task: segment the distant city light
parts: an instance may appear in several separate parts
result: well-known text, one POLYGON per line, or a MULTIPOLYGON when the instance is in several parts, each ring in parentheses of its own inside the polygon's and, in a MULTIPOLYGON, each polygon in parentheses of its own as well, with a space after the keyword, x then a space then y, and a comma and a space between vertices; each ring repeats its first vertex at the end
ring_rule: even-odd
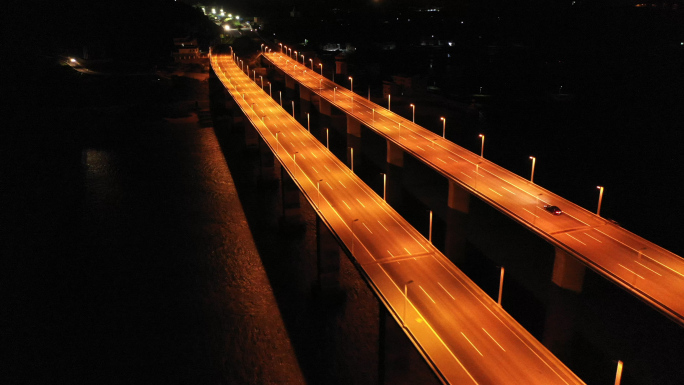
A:
POLYGON ((236 17, 235 15, 236 20, 240 20, 240 17, 236 15, 236 17))
POLYGON ((214 8, 212 8, 212 12, 211 10, 212 14, 216 15, 214 14, 216 14, 216 9, 214 8))
POLYGON ((76 61, 76 59, 72 58, 69 60, 73 63, 77 62, 76 61))
POLYGON ((227 31, 231 30, 230 29, 230 26, 227 24, 224 25, 224 30, 227 31))

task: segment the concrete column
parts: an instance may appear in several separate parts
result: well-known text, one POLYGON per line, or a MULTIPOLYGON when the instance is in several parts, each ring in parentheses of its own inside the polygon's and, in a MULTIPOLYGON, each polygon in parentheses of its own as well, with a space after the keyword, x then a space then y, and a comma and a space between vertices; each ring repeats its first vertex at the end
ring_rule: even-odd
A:
POLYGON ((330 103, 326 100, 322 98, 320 98, 320 105, 319 110, 321 114, 329 117, 332 116, 331 103, 330 103))
POLYGON ((260 165, 260 177, 259 182, 267 185, 272 183, 277 182, 278 178, 277 169, 277 162, 275 162, 275 158, 273 153, 264 140, 259 136, 260 165))
POLYGON ((339 289, 340 257, 341 250, 339 244, 325 224, 317 214, 316 219, 317 260, 318 268, 318 280, 317 284, 319 289, 324 292, 339 289))
POLYGON ((245 143, 248 148, 257 149, 259 145, 258 140, 259 142, 259 135, 253 125, 249 121, 245 119, 244 130, 245 143))
POLYGON ((449 184, 446 225, 445 254, 457 266, 465 261, 466 230, 470 199, 470 193, 454 182, 449 180, 449 184))
POLYGON ((305 100, 310 102, 311 100, 311 91, 307 88, 303 86, 300 83, 299 87, 300 99, 305 100))
POLYGON ((293 90, 295 89, 295 82, 294 78, 291 77, 286 74, 284 77, 285 77, 285 84, 286 88, 293 90))
MULTIPOLYGON (((357 120, 351 116, 347 115, 347 147, 351 148, 353 149, 354 163, 354 168, 360 166, 360 162, 361 156, 360 152, 361 148, 361 123, 357 120)), ((348 149, 347 156, 347 165, 351 166, 351 156, 352 152, 348 149)))
POLYGON ((300 192, 297 186, 284 167, 281 167, 281 186, 283 214, 281 218, 281 229, 286 229, 290 230, 303 223, 300 204, 300 192))
POLYGON ((404 151, 392 142, 388 140, 387 143, 387 201, 391 206, 396 207, 400 206, 403 202, 403 189, 402 184, 404 161, 404 151))
POLYGON ((552 277, 552 282, 559 287, 581 294, 586 267, 586 266, 562 249, 555 247, 555 256, 552 277))

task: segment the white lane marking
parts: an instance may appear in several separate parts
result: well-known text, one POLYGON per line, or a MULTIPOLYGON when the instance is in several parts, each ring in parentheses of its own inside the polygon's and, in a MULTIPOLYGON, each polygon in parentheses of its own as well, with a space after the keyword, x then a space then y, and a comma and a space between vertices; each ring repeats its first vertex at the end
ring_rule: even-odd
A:
POLYGON ((455 162, 457 162, 459 161, 455 159, 450 156, 447 157, 455 162))
POLYGON ((455 300, 455 299, 447 289, 442 286, 440 282, 437 282, 440 287, 453 299, 451 300, 455 300))
POLYGON ((333 189, 331 185, 326 181, 325 183, 328 185, 331 190, 333 189))
POLYGON ((462 335, 470 344, 482 357, 483 355, 477 348, 467 337, 462 331, 461 333, 462 335))
POLYGON ((324 167, 329 173, 330 171, 326 165, 324 165, 324 167))
POLYGON ((446 164, 447 162, 442 159, 438 157, 437 159, 442 162, 446 164))
POLYGON ((518 195, 516 193, 510 190, 509 190, 503 186, 500 186, 501 188, 505 190, 514 195, 518 195))
POLYGON ((661 274, 655 271, 639 262, 635 260, 634 262, 638 264, 648 270, 659 276, 663 276, 661 274))
POLYGON ((412 139, 416 140, 418 139, 414 136, 410 134, 409 135, 412 139))
POLYGON ((312 166, 312 168, 316 173, 320 173, 319 172, 316 168, 312 166))
POLYGON ((461 172, 462 174, 471 179, 473 178, 467 174, 463 172, 461 172))
POLYGON ((389 232, 389 231, 378 219, 377 221, 385 230, 389 232))
POLYGON ((617 264, 621 267, 630 272, 636 276, 642 279, 644 279, 644 277, 643 277, 626 267, 621 264, 617 264))
POLYGON ((317 158, 316 154, 312 152, 312 155, 315 157, 313 158, 317 158))
POLYGON ((338 180, 339 183, 345 188, 347 187, 340 181, 342 180, 338 180))
POLYGON ((435 304, 437 303, 432 299, 432 298, 425 290, 420 284, 419 287, 430 300, 435 304))
POLYGON ((301 152, 301 157, 304 159, 306 159, 304 154, 302 153, 301 152))
POLYGON ((617 239, 612 237, 601 231, 597 229, 596 230, 596 231, 611 239, 636 252, 637 252, 642 255, 646 258, 662 266, 683 277, 684 277, 684 274, 673 268, 672 268, 665 264, 653 258, 638 250, 637 250, 630 246, 622 242, 617 239))
POLYGON ((592 236, 585 232, 586 233, 582 233, 585 234, 587 236, 600 243, 601 243, 603 242, 598 239, 592 236))
POLYGON ((505 349, 486 331, 486 329, 482 328, 482 330, 497 344, 505 353, 505 349))
POLYGON ((342 200, 345 205, 346 205, 349 210, 351 210, 351 207, 347 204, 345 200, 342 200))
POLYGON ((410 256, 411 254, 411 253, 405 246, 404 249, 410 256))
POLYGON ((416 146, 417 148, 423 151, 425 151, 423 148, 417 145, 416 146))
POLYGON ((525 208, 522 208, 529 213, 537 218, 538 218, 540 217, 536 215, 530 211, 525 208))
POLYGON ((371 234, 373 234, 373 233, 368 227, 365 223, 362 223, 371 234))
POLYGON ((489 189, 489 190, 495 193, 500 196, 504 196, 503 195, 496 191, 490 188, 489 189))
POLYGON ((393 259, 394 256, 389 249, 387 251, 393 259))
POLYGON ((571 235, 566 233, 567 236, 571 238, 584 245, 586 245, 586 244, 578 239, 571 235))
POLYGON ((400 138, 406 140, 406 138, 405 137, 400 135, 400 138))
POLYGON ((357 198, 356 197, 357 203, 358 201, 360 205, 361 203, 361 206, 365 208, 365 205, 357 198))

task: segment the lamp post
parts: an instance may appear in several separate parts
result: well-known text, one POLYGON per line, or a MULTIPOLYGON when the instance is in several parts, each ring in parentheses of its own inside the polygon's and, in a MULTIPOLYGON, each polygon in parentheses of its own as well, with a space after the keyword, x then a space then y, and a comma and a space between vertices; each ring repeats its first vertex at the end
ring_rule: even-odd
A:
POLYGON ((351 171, 354 172, 354 160, 353 151, 353 147, 349 147, 350 149, 350 157, 351 167, 351 171))
POLYGON ((295 116, 295 110, 294 99, 292 102, 292 115, 294 119, 295 116))
POLYGON ((281 51, 280 50, 281 54, 283 49, 283 44, 281 43, 279 43, 281 51))
POLYGON ((387 178, 387 174, 385 173, 381 173, 383 176, 383 200, 387 201, 386 200, 386 196, 387 178))
POLYGON ((354 252, 355 237, 354 230, 354 223, 358 221, 358 219, 354 219, 351 224, 352 240, 352 249, 351 251, 353 256, 354 252))
POLYGON ((620 385, 621 381, 622 372, 623 368, 623 362, 620 360, 618 360, 616 374, 614 385, 620 385))
POLYGON ((302 55, 300 55, 302 59, 302 64, 305 64, 305 57, 302 53, 302 55))
POLYGON ((330 129, 326 128, 326 147, 329 151, 329 130, 330 129))
POLYGON ((310 115, 307 111, 307 128, 310 133, 310 115))
POLYGON ((388 94, 388 110, 391 111, 391 96, 392 95, 388 94))
POLYGON ((260 75, 261 85, 262 90, 264 86, 263 81, 263 76, 260 75))
POLYGON ((280 104, 282 108, 283 103, 282 100, 282 91, 279 91, 280 104))
POLYGON ((350 88, 350 89, 353 94, 353 79, 351 76, 347 78, 349 79, 351 83, 350 88))
POLYGON ((413 280, 408 280, 404 285, 404 294, 405 298, 404 305, 404 313, 402 319, 402 327, 405 328, 406 326, 405 320, 406 316, 406 312, 408 303, 408 285, 414 282, 413 280))
POLYGON ((314 69, 313 64, 313 60, 311 57, 309 60, 311 64, 311 69, 313 70, 314 69))
POLYGON ((446 119, 444 117, 440 117, 440 119, 443 123, 443 138, 445 138, 445 129, 446 119))
POLYGON ((262 42, 261 46, 261 50, 263 54, 263 49, 264 45, 262 42))
POLYGON ((432 232, 433 216, 433 212, 431 209, 429 212, 429 235, 428 239, 431 244, 432 242, 432 232))
POLYGON ((272 99, 272 87, 270 82, 268 82, 269 88, 269 95, 272 99))
POLYGON ((323 76, 323 67, 322 63, 319 63, 320 71, 321 76, 323 76))
POLYGON ((596 186, 598 187, 596 188, 600 190, 598 203, 597 214, 599 217, 600 215, 600 213, 604 188, 603 186, 596 186))
POLYGON ((299 52, 295 51, 294 52, 294 57, 296 63, 297 61, 297 57, 298 59, 297 53, 299 52))
POLYGON ((415 123, 415 106, 414 104, 410 104, 410 107, 412 107, 412 122, 415 123))
POLYGON ((530 181, 533 183, 534 174, 536 161, 536 157, 532 156, 531 156, 528 158, 532 160, 532 163, 531 174, 530 181))
POLYGON ((483 151, 484 147, 485 135, 483 134, 479 134, 479 136, 481 139, 481 153, 480 155, 483 159, 483 151))
POLYGON ((317 205, 320 210, 320 182, 324 180, 323 179, 319 179, 317 183, 318 196, 318 200, 317 205))
POLYGON ((500 277, 500 284, 498 298, 498 305, 501 306, 502 295, 502 291, 504 276, 504 268, 505 267, 501 266, 500 277))
POLYGON ((337 87, 334 87, 334 102, 336 102, 336 91, 337 87))

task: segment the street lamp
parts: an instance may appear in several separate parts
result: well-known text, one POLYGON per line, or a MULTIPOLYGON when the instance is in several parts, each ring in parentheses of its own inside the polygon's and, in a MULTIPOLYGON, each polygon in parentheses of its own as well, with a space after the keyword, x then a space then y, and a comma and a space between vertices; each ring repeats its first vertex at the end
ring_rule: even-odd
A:
POLYGON ((353 151, 353 147, 349 147, 350 149, 350 155, 351 167, 351 171, 354 172, 354 160, 353 151))
POLYGON ((429 235, 428 239, 431 244, 432 242, 432 236, 433 212, 431 209, 429 212, 429 235))
POLYGON ((617 365, 616 375, 614 385, 620 385, 621 381, 622 374, 623 368, 623 362, 620 360, 618 360, 617 365))
POLYGON ((387 201, 386 200, 386 196, 387 178, 387 174, 385 173, 381 173, 383 176, 383 200, 387 201))
POLYGON ((323 67, 322 63, 319 63, 320 70, 321 74, 322 77, 323 75, 323 67))
POLYGON ((352 249, 351 251, 353 256, 354 252, 355 235, 354 233, 354 223, 358 221, 358 219, 354 219, 351 224, 352 240, 352 249))
POLYGON ((412 118, 412 122, 415 123, 415 106, 414 104, 410 104, 410 107, 412 107, 413 116, 412 118))
POLYGON ((505 267, 501 266, 500 277, 500 284, 498 298, 498 305, 501 306, 502 294, 503 283, 504 277, 504 268, 505 267))
POLYGON ((483 134, 479 134, 479 136, 481 139, 481 152, 480 156, 483 157, 483 151, 484 147, 485 135, 483 134))
POLYGON ((323 179, 319 179, 317 183, 318 197, 318 201, 317 205, 320 210, 320 182, 324 180, 323 179))
POLYGON ((295 110, 294 99, 292 102, 292 115, 294 119, 295 116, 295 110))
POLYGON ((309 60, 311 64, 311 69, 313 70, 314 69, 313 64, 313 60, 311 57, 309 60))
POLYGON ((281 51, 280 50, 281 54, 283 50, 283 44, 281 43, 279 43, 281 51))
POLYGON ((536 157, 532 156, 531 156, 528 158, 532 160, 532 163, 531 174, 530 181, 533 183, 534 174, 536 161, 536 157))
POLYGON ((404 305, 404 313, 402 319, 402 327, 406 327, 405 321, 406 315, 406 311, 408 303, 408 285, 414 282, 413 280, 408 280, 404 285, 404 294, 405 298, 404 305))
POLYGON ((310 133, 310 115, 307 111, 307 128, 310 133))
POLYGON ((283 103, 282 100, 282 91, 279 91, 280 104, 282 108, 283 103))
POLYGON ((261 85, 262 90, 264 86, 263 81, 263 76, 260 75, 261 85))
POLYGON ((272 99, 272 87, 270 82, 268 82, 269 88, 269 95, 272 99))
POLYGON ((300 55, 302 59, 302 64, 305 64, 305 57, 302 53, 302 55, 300 55))
POLYGON ((351 76, 347 79, 349 79, 351 83, 350 89, 353 94, 353 78, 351 76))
POLYGON ((261 50, 263 54, 263 49, 264 45, 262 42, 261 46, 261 50))
POLYGON ((336 91, 337 87, 334 87, 334 102, 336 102, 336 91))
POLYGON ((602 186, 597 186, 597 190, 598 188, 600 191, 598 205, 597 212, 596 214, 600 216, 600 213, 602 200, 604 189, 604 187, 602 186))
POLYGON ((330 129, 326 128, 326 147, 329 151, 329 130, 330 129))
POLYGON ((440 117, 440 121, 441 119, 443 123, 443 138, 445 138, 445 129, 446 119, 444 117, 440 117))

